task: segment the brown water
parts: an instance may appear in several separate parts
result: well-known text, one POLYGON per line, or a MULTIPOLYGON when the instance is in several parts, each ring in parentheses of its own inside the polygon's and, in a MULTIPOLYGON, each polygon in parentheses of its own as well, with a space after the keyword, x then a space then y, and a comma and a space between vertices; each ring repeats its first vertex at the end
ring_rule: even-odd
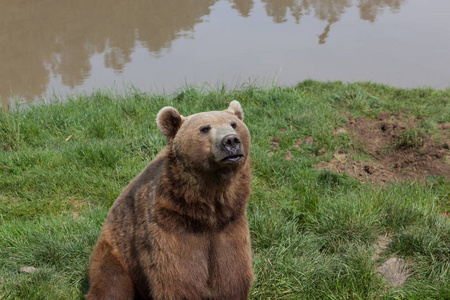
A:
POLYGON ((246 83, 292 85, 306 79, 354 81, 371 81, 407 88, 429 86, 440 89, 450 87, 450 0, 196 0, 139 0, 133 1, 111 0, 45 0, 39 1, 17 0, 0 0, 0 95, 3 105, 14 105, 11 96, 29 102, 55 95, 60 97, 85 91, 89 93, 94 89, 112 88, 121 91, 132 85, 144 91, 169 93, 188 84, 214 87, 223 84, 232 89, 246 83))

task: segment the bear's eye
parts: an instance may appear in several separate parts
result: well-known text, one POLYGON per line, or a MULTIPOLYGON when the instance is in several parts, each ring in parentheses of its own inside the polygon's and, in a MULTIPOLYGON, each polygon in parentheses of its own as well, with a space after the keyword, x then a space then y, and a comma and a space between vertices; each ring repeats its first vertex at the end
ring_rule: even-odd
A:
POLYGON ((200 132, 204 133, 208 133, 210 131, 211 127, 210 125, 205 125, 207 126, 203 126, 200 128, 200 132))
POLYGON ((234 122, 233 122, 230 124, 233 129, 236 129, 237 128, 237 124, 234 122))

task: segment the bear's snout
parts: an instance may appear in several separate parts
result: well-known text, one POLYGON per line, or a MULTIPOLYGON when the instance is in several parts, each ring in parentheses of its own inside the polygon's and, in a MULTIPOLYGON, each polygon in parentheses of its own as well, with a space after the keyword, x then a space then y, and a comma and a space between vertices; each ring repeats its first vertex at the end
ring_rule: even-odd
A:
POLYGON ((239 138, 236 134, 229 134, 223 138, 221 143, 223 147, 231 153, 233 153, 240 149, 241 142, 239 138))
POLYGON ((237 162, 244 157, 244 153, 240 138, 236 134, 228 134, 223 137, 220 141, 219 145, 218 152, 215 156, 217 161, 228 164, 233 164, 237 162))

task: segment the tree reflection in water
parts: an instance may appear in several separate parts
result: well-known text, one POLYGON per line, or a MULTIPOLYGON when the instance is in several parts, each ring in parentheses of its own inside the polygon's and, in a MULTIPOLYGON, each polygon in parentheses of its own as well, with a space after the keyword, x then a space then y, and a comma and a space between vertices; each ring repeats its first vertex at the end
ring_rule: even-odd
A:
MULTIPOLYGON (((173 0, 169 1, 149 0, 124 1, 114 0, 107 1, 93 0, 63 1, 59 0, 33 1, 17 1, 7 0, 2 2, 0 13, 1 26, 0 33, 0 94, 4 103, 8 102, 7 97, 12 92, 19 96, 38 96, 46 93, 51 77, 60 77, 63 84, 71 88, 81 85, 90 74, 92 69, 90 58, 96 54, 104 53, 104 66, 119 74, 129 62, 138 42, 156 57, 161 56, 164 50, 170 49, 173 41, 181 37, 194 34, 194 28, 196 24, 202 23, 218 0, 173 0)), ((319 44, 325 43, 330 31, 331 25, 337 22, 348 7, 353 5, 352 0, 261 0, 267 15, 276 23, 286 22, 289 13, 299 25, 302 17, 313 14, 316 18, 327 22, 324 32, 319 35, 319 44)), ((374 22, 378 14, 388 7, 394 11, 398 11, 405 0, 359 0, 356 4, 360 12, 361 19, 374 22)), ((255 4, 254 0, 228 0, 241 17, 250 17, 255 4)))

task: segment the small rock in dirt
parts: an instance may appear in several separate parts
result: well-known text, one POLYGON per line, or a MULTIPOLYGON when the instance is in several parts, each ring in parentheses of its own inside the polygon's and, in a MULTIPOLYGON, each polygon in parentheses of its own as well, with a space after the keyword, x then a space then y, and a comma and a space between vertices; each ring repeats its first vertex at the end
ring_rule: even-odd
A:
POLYGON ((31 266, 26 266, 21 268, 20 267, 20 271, 27 273, 32 273, 37 271, 38 269, 35 268, 31 266))
POLYGON ((442 146, 444 147, 442 148, 449 150, 450 148, 450 141, 445 141, 442 146))
POLYGON ((385 262, 379 267, 377 269, 380 274, 391 284, 395 287, 404 284, 411 273, 411 270, 407 268, 405 260, 394 257, 389 259, 385 262))

